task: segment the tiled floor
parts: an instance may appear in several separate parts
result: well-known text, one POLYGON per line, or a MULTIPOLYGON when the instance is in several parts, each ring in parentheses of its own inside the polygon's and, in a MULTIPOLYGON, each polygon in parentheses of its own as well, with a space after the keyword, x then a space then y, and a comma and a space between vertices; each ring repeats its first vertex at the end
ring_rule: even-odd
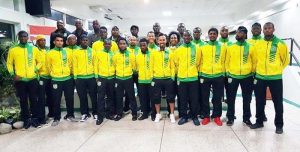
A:
MULTIPOLYGON (((0 152, 36 152, 45 152, 49 151, 54 152, 72 152, 76 151, 83 152, 159 152, 195 152, 199 151, 203 152, 214 151, 227 152, 225 151, 236 152, 242 152, 246 151, 255 152, 298 152, 300 148, 300 109, 291 105, 284 103, 285 113, 284 115, 285 119, 284 133, 280 135, 275 134, 275 126, 273 125, 274 115, 273 105, 271 101, 267 101, 266 112, 269 121, 265 123, 265 127, 254 131, 243 125, 241 119, 242 105, 239 97, 236 105, 237 117, 234 126, 230 127, 224 125, 220 128, 213 123, 211 123, 206 126, 194 126, 190 120, 186 125, 180 126, 173 124, 166 118, 159 123, 155 123, 150 120, 132 122, 130 114, 118 122, 105 120, 101 126, 96 126, 94 120, 89 120, 83 123, 73 123, 62 120, 58 127, 44 126, 39 129, 30 128, 29 130, 19 130, 9 134, 4 135, 0 135, 0 152)), ((252 111, 255 115, 255 109, 254 102, 252 102, 252 111)), ((227 114, 223 111, 223 117, 227 114)), ((254 118, 251 119, 254 123, 254 118)))

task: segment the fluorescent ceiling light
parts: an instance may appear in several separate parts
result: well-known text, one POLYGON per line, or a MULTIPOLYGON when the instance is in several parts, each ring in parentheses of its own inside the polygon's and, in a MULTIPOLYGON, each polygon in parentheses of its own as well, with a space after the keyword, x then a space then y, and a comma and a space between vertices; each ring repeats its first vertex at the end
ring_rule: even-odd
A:
POLYGON ((164 11, 162 12, 163 16, 172 16, 172 12, 170 11, 164 11))

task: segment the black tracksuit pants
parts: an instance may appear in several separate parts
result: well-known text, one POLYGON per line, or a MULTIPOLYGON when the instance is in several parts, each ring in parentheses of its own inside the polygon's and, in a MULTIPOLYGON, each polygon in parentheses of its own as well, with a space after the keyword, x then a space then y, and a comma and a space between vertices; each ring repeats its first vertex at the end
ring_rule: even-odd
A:
POLYGON ((264 114, 264 110, 266 99, 266 88, 269 87, 274 105, 275 111, 275 119, 274 123, 276 127, 281 128, 282 128, 284 124, 283 121, 283 83, 282 79, 276 80, 264 80, 256 78, 256 80, 254 80, 255 93, 256 101, 256 123, 261 124, 263 124, 264 114))
POLYGON ((123 102, 124 92, 128 95, 128 99, 129 99, 130 106, 132 113, 133 116, 137 116, 137 105, 135 97, 134 89, 134 85, 133 80, 134 79, 130 78, 125 80, 117 79, 116 80, 115 86, 116 96, 116 112, 118 115, 122 115, 123 113, 123 102))
POLYGON ((202 97, 203 113, 205 118, 209 118, 210 116, 210 110, 209 101, 211 86, 213 90, 212 104, 213 102, 213 112, 210 118, 221 117, 222 113, 222 99, 224 92, 224 78, 222 75, 221 77, 213 78, 200 78, 202 97))
POLYGON ((72 79, 68 79, 70 80, 60 81, 53 81, 52 79, 52 91, 54 102, 54 120, 60 120, 61 118, 61 110, 60 105, 61 103, 62 93, 64 93, 64 96, 66 101, 67 113, 67 117, 71 117, 70 116, 74 117, 74 80, 72 79))
POLYGON ((45 121, 45 108, 46 104, 48 108, 48 117, 53 117, 54 115, 54 103, 52 95, 52 92, 51 79, 42 78, 42 76, 39 81, 38 91, 38 95, 39 111, 39 121, 41 122, 45 121))
POLYGON ((88 97, 87 94, 89 94, 91 100, 92 108, 92 113, 93 115, 97 114, 97 87, 95 78, 92 78, 84 79, 79 78, 75 80, 77 93, 79 97, 80 101, 80 110, 82 115, 85 114, 89 115, 88 97))
POLYGON ((105 106, 105 101, 106 101, 107 105, 108 113, 108 115, 114 115, 115 113, 116 108, 115 101, 114 93, 115 79, 111 79, 99 78, 97 83, 98 97, 97 103, 98 115, 98 119, 104 118, 105 116, 105 111, 106 113, 105 106), (105 96, 108 98, 105 100, 105 96))
POLYGON ((253 87, 253 76, 252 76, 245 78, 241 79, 237 79, 229 77, 228 79, 227 92, 228 90, 227 99, 227 103, 228 107, 227 112, 227 118, 230 120, 234 120, 235 116, 235 103, 237 92, 239 85, 241 86, 243 102, 243 121, 251 120, 250 119, 251 115, 250 104, 252 99, 253 87))
POLYGON ((141 110, 143 113, 143 115, 147 115, 148 116, 149 112, 150 114, 151 108, 150 110, 151 102, 150 96, 152 95, 151 92, 152 92, 151 89, 151 84, 149 83, 139 83, 138 86, 139 84, 138 90, 139 98, 141 106, 141 110))
POLYGON ((37 79, 32 79, 34 80, 26 81, 17 81, 15 82, 15 86, 17 93, 17 95, 20 99, 21 116, 21 120, 25 122, 26 121, 31 118, 36 119, 38 119, 39 115, 39 107, 40 105, 38 103, 38 83, 37 79), (29 98, 29 103, 28 101, 29 98), (29 107, 30 105, 30 109, 29 107))

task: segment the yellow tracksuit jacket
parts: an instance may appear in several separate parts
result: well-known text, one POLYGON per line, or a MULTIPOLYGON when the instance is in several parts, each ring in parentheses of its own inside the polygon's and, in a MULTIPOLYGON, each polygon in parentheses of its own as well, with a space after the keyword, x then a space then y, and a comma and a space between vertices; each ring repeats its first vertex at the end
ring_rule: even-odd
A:
POLYGON ((254 45, 259 41, 263 40, 262 36, 258 35, 260 36, 254 36, 250 39, 247 40, 247 42, 253 45, 254 45))
MULTIPOLYGON (((99 40, 95 42, 94 42, 92 46, 92 49, 97 52, 100 51, 102 51, 104 48, 104 44, 103 40, 99 40)), ((111 50, 115 55, 118 51, 119 50, 118 47, 117 43, 115 41, 111 41, 111 45, 112 45, 111 50)))
POLYGON ((135 60, 135 56, 127 50, 126 49, 123 53, 119 51, 113 57, 113 63, 115 67, 116 71, 116 77, 117 79, 126 80, 130 78, 132 78, 133 71, 136 70, 135 60))
POLYGON ((200 48, 200 61, 199 76, 207 78, 214 78, 218 77, 226 75, 225 74, 225 64, 226 50, 226 46, 217 41, 211 42, 213 41, 209 41, 208 43, 201 47, 200 48))
POLYGON ((94 65, 95 77, 98 78, 98 77, 108 79, 113 79, 115 76, 115 67, 113 63, 114 52, 113 54, 113 52, 109 50, 104 49, 95 53, 97 54, 94 57, 94 65))
POLYGON ((205 42, 200 39, 201 40, 195 40, 195 38, 192 42, 200 47, 206 44, 205 43, 205 42))
POLYGON ((175 55, 175 63, 174 61, 177 71, 177 81, 185 82, 196 81, 198 80, 198 72, 200 60, 200 51, 199 47, 191 42, 192 43, 187 44, 183 44, 176 50, 175 55))
POLYGON ((141 83, 151 83, 153 75, 153 53, 148 50, 147 49, 146 53, 140 52, 137 54, 136 59, 136 69, 138 73, 138 82, 141 83))
POLYGON ((148 49, 150 52, 154 51, 158 51, 159 49, 159 47, 155 44, 150 44, 148 45, 148 49))
POLYGON ((161 50, 151 52, 153 55, 153 60, 152 64, 153 68, 153 78, 158 79, 166 79, 170 78, 174 79, 175 77, 175 69, 174 58, 174 54, 167 48, 166 47, 165 51, 159 51, 161 50))
POLYGON ((255 56, 256 54, 256 78, 262 79, 265 80, 275 80, 282 79, 282 73, 284 69, 289 63, 289 57, 290 59, 288 48, 287 50, 287 45, 280 39, 275 36, 269 41, 265 40, 264 40, 257 42, 255 56))
POLYGON ((39 51, 36 47, 28 43, 24 45, 23 44, 19 44, 14 46, 9 49, 7 60, 7 68, 10 75, 15 76, 15 75, 20 77, 20 81, 29 81, 38 77, 38 71, 41 67, 42 66, 42 62, 39 51))
POLYGON ((89 47, 85 48, 87 49, 80 48, 77 50, 73 52, 73 61, 72 59, 73 67, 73 73, 74 79, 80 78, 81 79, 93 78, 95 77, 94 70, 94 57, 96 52, 94 51, 89 47))
POLYGON ((221 37, 219 38, 219 42, 227 47, 228 46, 232 45, 233 43, 231 41, 230 42, 228 38, 225 39, 221 37))
POLYGON ((49 79, 51 78, 49 74, 49 72, 46 66, 47 62, 46 61, 46 54, 50 51, 49 48, 42 49, 38 48, 39 50, 40 55, 42 64, 41 68, 39 70, 39 77, 46 78, 44 79, 49 79))
POLYGON ((255 71, 255 51, 255 47, 247 42, 240 43, 242 42, 236 42, 227 48, 225 64, 225 67, 227 76, 238 79, 242 79, 247 77, 252 76, 255 71))
POLYGON ((46 65, 48 70, 49 70, 52 80, 57 81, 63 81, 71 79, 72 61, 72 52, 71 50, 67 50, 64 48, 57 48, 55 47, 47 53, 46 58, 47 65, 46 63, 46 65))

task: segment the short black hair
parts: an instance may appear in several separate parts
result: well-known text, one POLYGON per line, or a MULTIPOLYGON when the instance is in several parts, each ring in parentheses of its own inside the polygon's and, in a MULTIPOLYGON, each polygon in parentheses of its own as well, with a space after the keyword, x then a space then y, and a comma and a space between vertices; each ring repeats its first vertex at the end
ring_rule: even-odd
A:
POLYGON ((257 26, 261 28, 261 24, 257 22, 256 21, 253 25, 252 23, 252 27, 257 26))
POLYGON ((136 25, 132 25, 130 28, 131 31, 133 28, 137 28, 139 31, 139 27, 136 25))
POLYGON ((171 36, 175 34, 177 36, 178 42, 180 39, 180 34, 179 33, 175 31, 171 31, 168 36, 168 37, 170 40, 171 36))
POLYGON ((56 38, 60 38, 64 39, 64 36, 62 34, 56 33, 55 33, 53 37, 54 41, 56 38))
POLYGON ((22 34, 27 34, 28 37, 28 33, 26 31, 22 30, 20 31, 19 31, 17 35, 19 36, 17 37, 21 37, 22 34))
POLYGON ((162 33, 161 32, 158 36, 158 37, 163 36, 165 36, 167 39, 167 35, 162 33))
POLYGON ((274 28, 274 24, 272 22, 268 22, 264 24, 264 26, 267 25, 272 25, 273 29, 274 28))
POLYGON ((140 39, 139 43, 144 42, 146 42, 148 45, 148 40, 145 38, 141 38, 143 39, 140 39))
POLYGON ((213 31, 216 32, 218 35, 218 29, 213 27, 214 28, 210 28, 208 31, 209 34, 212 30, 213 31))
POLYGON ((83 38, 88 38, 86 34, 84 34, 80 36, 80 40, 85 39, 83 38))
POLYGON ((98 29, 105 29, 107 32, 107 28, 104 26, 102 26, 98 29))
POLYGON ((190 30, 185 30, 184 33, 188 33, 191 37, 192 35, 192 34, 190 30))
POLYGON ((147 34, 147 36, 151 33, 155 34, 154 33, 154 31, 149 31, 147 34))
POLYGON ((119 30, 118 26, 114 26, 113 25, 112 30, 114 29, 118 29, 119 30))
POLYGON ((124 40, 126 43, 127 45, 127 40, 125 38, 121 37, 120 37, 117 42, 118 42, 118 45, 120 41, 124 40))
POLYGON ((103 42, 106 43, 111 43, 112 40, 108 38, 106 38, 106 40, 105 38, 103 42))

